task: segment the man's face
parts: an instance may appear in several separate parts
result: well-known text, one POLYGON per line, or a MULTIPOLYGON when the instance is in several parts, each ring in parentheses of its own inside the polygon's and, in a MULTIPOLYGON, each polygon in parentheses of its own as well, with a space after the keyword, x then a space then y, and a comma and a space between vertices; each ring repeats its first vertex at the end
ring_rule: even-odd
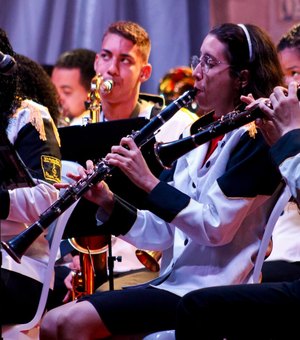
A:
POLYGON ((114 82, 114 86, 112 92, 108 94, 104 94, 104 97, 111 102, 115 102, 126 101, 133 96, 135 96, 139 91, 141 83, 149 78, 151 73, 151 66, 143 61, 140 53, 137 47, 130 41, 116 34, 112 34, 108 33, 104 39, 102 44, 100 53, 96 55, 95 66, 95 70, 97 74, 101 74, 105 80, 111 78, 114 82), (145 71, 147 67, 147 73, 145 71))
POLYGON ((80 116, 85 110, 85 104, 84 104, 88 97, 88 92, 83 86, 80 82, 80 70, 77 68, 71 69, 54 67, 51 78, 58 92, 62 111, 62 115, 71 119, 80 116))

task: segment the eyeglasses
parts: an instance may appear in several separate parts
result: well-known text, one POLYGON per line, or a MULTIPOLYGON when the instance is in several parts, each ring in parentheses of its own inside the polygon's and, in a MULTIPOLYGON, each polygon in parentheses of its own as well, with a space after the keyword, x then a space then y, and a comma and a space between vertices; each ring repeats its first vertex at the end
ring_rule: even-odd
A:
POLYGON ((201 67, 206 75, 209 71, 209 70, 218 65, 223 64, 229 66, 231 66, 230 65, 221 61, 217 60, 210 56, 206 54, 204 54, 199 57, 195 55, 191 57, 191 66, 192 70, 195 70, 198 65, 200 64, 201 67))

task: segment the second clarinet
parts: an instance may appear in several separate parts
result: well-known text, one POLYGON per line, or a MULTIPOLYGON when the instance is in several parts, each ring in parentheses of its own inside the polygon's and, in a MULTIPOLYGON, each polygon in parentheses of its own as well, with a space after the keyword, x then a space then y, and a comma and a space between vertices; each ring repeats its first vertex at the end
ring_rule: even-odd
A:
MULTIPOLYGON (((44 212, 41 214, 40 219, 16 236, 11 239, 7 242, 1 242, 2 246, 13 259, 20 264, 21 258, 30 246, 44 230, 75 202, 85 194, 92 186, 105 179, 111 174, 113 167, 108 165, 103 159, 96 164, 92 173, 88 174, 86 178, 82 178, 75 184, 70 186, 59 199, 44 212)), ((131 136, 134 140, 138 147, 140 147, 149 141, 157 130, 167 121, 180 109, 190 104, 194 99, 198 90, 194 88, 186 92, 173 102, 166 107, 139 131, 134 132, 131 136)))

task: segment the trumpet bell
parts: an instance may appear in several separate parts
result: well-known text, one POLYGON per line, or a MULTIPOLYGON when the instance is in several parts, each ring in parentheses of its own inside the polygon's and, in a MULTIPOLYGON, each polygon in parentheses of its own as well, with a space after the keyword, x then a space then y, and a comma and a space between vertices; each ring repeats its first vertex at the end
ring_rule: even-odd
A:
POLYGON ((144 250, 138 249, 136 251, 136 255, 140 262, 148 269, 153 272, 157 272, 160 270, 160 266, 158 262, 161 257, 162 253, 159 251, 148 251, 144 250))

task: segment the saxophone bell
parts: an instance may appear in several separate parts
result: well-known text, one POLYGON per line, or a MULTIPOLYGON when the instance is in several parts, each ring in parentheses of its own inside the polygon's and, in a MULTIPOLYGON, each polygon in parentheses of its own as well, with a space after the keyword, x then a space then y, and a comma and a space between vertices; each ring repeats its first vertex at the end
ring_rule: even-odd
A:
POLYGON ((159 261, 162 255, 162 252, 160 251, 149 250, 137 249, 135 253, 136 253, 136 256, 141 263, 148 269, 153 272, 158 272, 160 269, 159 261))

